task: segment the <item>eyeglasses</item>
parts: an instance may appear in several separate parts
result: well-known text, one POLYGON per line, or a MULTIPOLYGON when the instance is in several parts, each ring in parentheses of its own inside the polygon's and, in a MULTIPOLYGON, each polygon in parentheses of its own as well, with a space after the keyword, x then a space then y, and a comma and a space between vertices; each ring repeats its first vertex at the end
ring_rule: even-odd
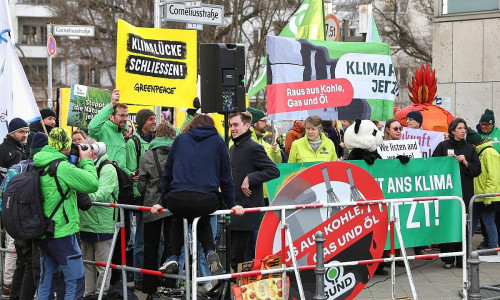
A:
POLYGON ((121 118, 128 118, 129 114, 115 114, 115 116, 119 116, 121 118))
POLYGON ((481 122, 480 125, 480 126, 485 127, 490 125, 494 125, 493 124, 485 123, 481 122))
POLYGON ((25 135, 29 135, 30 131, 18 130, 20 131, 16 131, 19 133, 25 135))
POLYGON ((392 130, 397 131, 402 131, 403 129, 403 127, 401 126, 399 127, 395 127, 391 128, 392 130))
POLYGON ((263 119, 265 120, 258 120, 258 122, 262 122, 267 123, 268 122, 267 119, 263 119))

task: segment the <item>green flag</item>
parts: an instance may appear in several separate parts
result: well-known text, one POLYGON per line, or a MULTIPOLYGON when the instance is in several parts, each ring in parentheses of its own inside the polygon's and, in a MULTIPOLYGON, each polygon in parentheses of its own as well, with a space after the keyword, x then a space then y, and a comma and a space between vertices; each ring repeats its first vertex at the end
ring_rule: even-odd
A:
MULTIPOLYGON (((324 13, 323 0, 304 0, 301 5, 290 19, 289 23, 285 27, 279 35, 283 37, 298 38, 317 40, 325 40, 324 23, 324 13)), ((262 66, 262 70, 254 83, 250 88, 248 92, 248 98, 250 98, 261 90, 267 85, 266 62, 264 62, 262 66)))

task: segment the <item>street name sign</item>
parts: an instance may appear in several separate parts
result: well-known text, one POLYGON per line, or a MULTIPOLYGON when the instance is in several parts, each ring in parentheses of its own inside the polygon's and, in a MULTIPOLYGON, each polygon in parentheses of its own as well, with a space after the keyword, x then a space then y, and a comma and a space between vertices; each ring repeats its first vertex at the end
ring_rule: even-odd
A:
POLYGON ((69 36, 90 37, 94 37, 95 35, 95 30, 94 26, 80 25, 53 25, 53 34, 56 36, 69 36))
POLYGON ((221 5, 216 5, 204 4, 200 7, 194 8, 189 8, 185 5, 181 3, 170 3, 163 6, 163 21, 173 21, 189 23, 212 25, 219 26, 223 26, 224 18, 224 7, 221 5))

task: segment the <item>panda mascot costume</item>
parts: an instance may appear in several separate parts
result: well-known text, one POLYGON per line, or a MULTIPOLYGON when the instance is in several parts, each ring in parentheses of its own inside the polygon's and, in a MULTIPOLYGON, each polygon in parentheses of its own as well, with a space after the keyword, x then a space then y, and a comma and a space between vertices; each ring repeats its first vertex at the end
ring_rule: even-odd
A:
POLYGON ((348 160, 365 160, 368 164, 372 165, 376 159, 381 159, 381 157, 377 151, 377 147, 381 145, 383 141, 383 134, 371 120, 359 120, 359 119, 346 129, 344 136, 344 143, 349 152, 348 160))

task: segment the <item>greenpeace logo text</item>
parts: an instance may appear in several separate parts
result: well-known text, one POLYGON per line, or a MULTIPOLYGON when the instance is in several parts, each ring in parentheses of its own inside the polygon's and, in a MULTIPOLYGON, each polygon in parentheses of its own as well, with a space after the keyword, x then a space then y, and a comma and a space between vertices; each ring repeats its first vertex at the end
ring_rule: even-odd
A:
POLYGON ((143 84, 136 83, 134 87, 134 90, 138 92, 161 93, 159 94, 174 94, 176 87, 168 87, 155 85, 143 84))

